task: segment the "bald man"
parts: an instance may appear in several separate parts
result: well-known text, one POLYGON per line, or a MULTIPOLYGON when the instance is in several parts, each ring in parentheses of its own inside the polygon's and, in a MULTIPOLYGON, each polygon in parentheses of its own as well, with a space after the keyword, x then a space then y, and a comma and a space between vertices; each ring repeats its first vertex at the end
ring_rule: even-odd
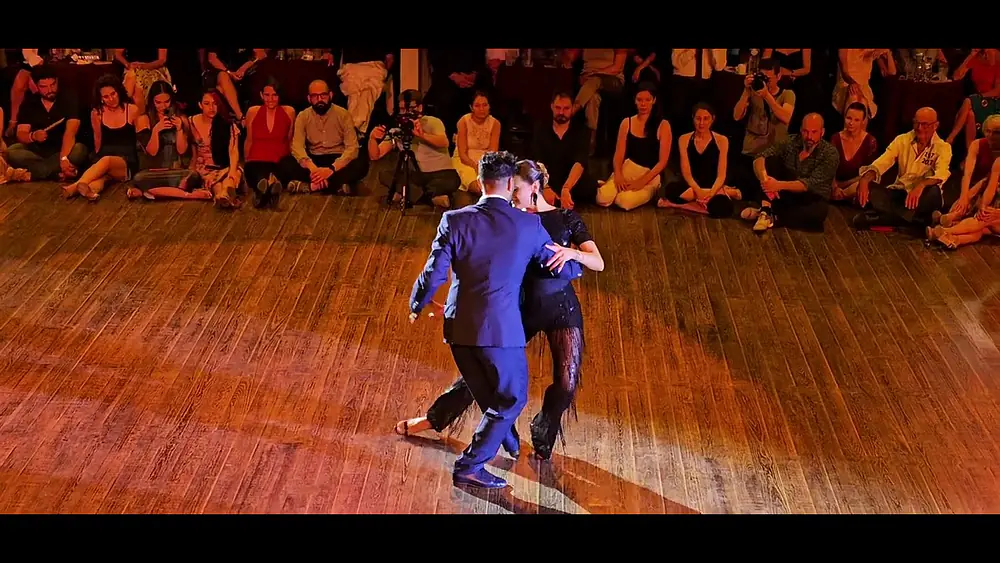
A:
POLYGON ((929 224, 932 213, 943 207, 942 185, 949 179, 952 147, 937 135, 938 119, 936 111, 928 106, 916 111, 912 131, 898 136, 889 144, 884 153, 871 164, 860 168, 860 178, 858 188, 858 201, 864 210, 853 219, 855 227, 862 230, 875 226, 899 227, 904 226, 920 227, 929 224), (884 175, 894 164, 898 166, 897 179, 887 185, 881 185, 884 175))
POLYGON ((315 80, 308 86, 308 99, 310 107, 300 112, 295 120, 291 146, 291 155, 286 157, 282 161, 286 176, 290 178, 287 189, 290 193, 306 193, 319 192, 349 195, 356 193, 356 185, 368 174, 369 162, 361 153, 353 119, 345 108, 332 103, 332 94, 327 83, 322 80, 315 80))
POLYGON ((810 113, 803 118, 799 133, 765 148, 753 161, 753 168, 758 184, 743 193, 748 202, 759 202, 759 207, 753 205, 743 210, 741 217, 745 220, 754 222, 753 232, 762 233, 775 226, 821 231, 827 214, 833 179, 839 164, 839 153, 833 145, 824 139, 825 131, 823 118, 818 113, 810 113))

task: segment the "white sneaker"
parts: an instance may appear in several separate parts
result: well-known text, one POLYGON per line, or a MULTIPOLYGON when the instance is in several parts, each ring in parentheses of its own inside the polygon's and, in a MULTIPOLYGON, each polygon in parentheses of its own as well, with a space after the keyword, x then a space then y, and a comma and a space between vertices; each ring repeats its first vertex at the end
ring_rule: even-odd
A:
POLYGON ((757 233, 762 233, 773 227, 774 223, 773 219, 770 213, 766 212, 759 212, 759 215, 755 224, 753 227, 753 231, 757 233))

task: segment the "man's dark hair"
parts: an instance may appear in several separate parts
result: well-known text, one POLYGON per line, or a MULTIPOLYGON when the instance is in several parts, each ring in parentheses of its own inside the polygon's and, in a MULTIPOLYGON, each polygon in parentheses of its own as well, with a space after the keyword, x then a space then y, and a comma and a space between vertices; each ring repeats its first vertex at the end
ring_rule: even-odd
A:
POLYGON ((409 89, 401 92, 399 96, 399 101, 404 102, 407 106, 411 103, 415 103, 417 105, 421 105, 423 101, 423 94, 419 90, 413 89, 409 89))
POLYGON ((573 99, 572 94, 567 91, 563 90, 558 90, 552 95, 551 103, 554 103, 558 99, 563 98, 567 98, 572 101, 573 99))
POLYGON ((492 181, 504 180, 513 177, 516 171, 517 165, 517 159, 512 153, 505 151, 500 151, 496 152, 486 152, 482 157, 479 164, 479 172, 483 180, 492 181))
POLYGON ((54 68, 47 64, 43 64, 34 68, 31 72, 32 78, 36 84, 42 80, 49 79, 53 79, 58 80, 58 76, 55 71, 54 68))

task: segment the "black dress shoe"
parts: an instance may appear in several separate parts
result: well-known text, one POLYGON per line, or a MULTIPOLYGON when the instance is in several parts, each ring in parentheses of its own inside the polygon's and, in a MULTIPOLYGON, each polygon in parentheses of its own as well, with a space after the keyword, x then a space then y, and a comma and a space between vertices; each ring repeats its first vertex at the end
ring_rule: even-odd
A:
POLYGON ((453 473, 453 484, 456 486, 467 486, 491 489, 498 489, 506 487, 507 483, 505 480, 490 473, 483 468, 475 472, 465 474, 453 473))

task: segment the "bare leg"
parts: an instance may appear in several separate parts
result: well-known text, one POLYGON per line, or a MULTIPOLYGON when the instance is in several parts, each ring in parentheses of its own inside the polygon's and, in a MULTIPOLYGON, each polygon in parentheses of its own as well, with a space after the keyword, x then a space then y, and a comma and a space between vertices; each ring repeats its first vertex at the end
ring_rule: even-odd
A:
MULTIPOLYGON (((83 173, 75 185, 80 194, 92 200, 97 200, 108 178, 118 181, 125 181, 128 177, 128 169, 125 160, 117 156, 107 156, 102 158, 83 173)), ((73 185, 63 189, 68 192, 73 185)))
POLYGON ((217 85, 219 90, 235 115, 238 121, 242 121, 243 117, 243 113, 239 105, 238 96, 235 85, 228 73, 220 72, 217 81, 217 85))
POLYGON ((10 126, 6 134, 9 136, 14 134, 19 113, 19 108, 23 101, 25 95, 30 87, 31 81, 31 77, 29 72, 22 69, 17 74, 11 89, 11 107, 10 126))
POLYGON ((965 125, 966 120, 971 114, 971 100, 967 96, 963 101, 955 119, 954 125, 952 130, 947 137, 946 141, 951 144, 965 125))
POLYGON ((155 187, 147 191, 155 197, 159 197, 175 199, 213 200, 213 195, 210 190, 200 189, 189 192, 179 188, 171 187, 155 187))

